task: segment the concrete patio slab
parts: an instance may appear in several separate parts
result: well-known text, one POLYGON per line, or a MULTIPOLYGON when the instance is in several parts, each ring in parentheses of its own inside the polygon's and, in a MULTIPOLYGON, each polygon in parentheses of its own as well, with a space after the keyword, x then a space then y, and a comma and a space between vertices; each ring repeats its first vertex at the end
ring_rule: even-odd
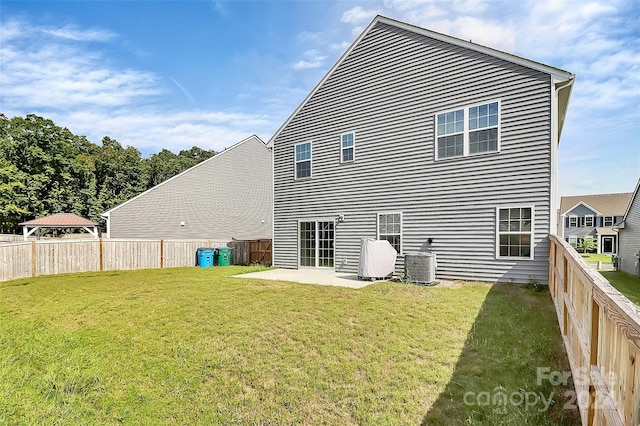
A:
POLYGON ((373 283, 372 281, 358 280, 357 275, 353 274, 336 272, 329 270, 321 270, 301 269, 297 270, 283 269, 273 269, 263 271, 244 274, 233 276, 239 278, 254 278, 270 280, 289 281, 307 284, 314 284, 345 287, 352 288, 362 288, 373 283))

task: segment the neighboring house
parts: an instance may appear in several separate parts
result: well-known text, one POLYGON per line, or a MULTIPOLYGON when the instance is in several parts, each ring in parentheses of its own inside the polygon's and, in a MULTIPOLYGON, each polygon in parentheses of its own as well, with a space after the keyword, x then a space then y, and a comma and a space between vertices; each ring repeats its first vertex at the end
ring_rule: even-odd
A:
POLYGON ((619 268, 624 271, 640 277, 640 179, 639 179, 634 192, 633 192, 623 218, 622 222, 618 225, 619 233, 619 254, 618 258, 619 264, 619 268))
POLYGON ((114 208, 101 215, 107 219, 107 237, 114 238, 190 239, 197 238, 224 239, 270 239, 273 201, 272 182, 272 163, 271 152, 256 135, 248 138, 114 208))
POLYGON ((437 276, 441 279, 457 279, 526 282, 533 279, 548 282, 548 235, 556 230, 558 145, 574 77, 570 72, 384 17, 377 16, 269 141, 274 157, 274 266, 285 268, 326 268, 356 273, 362 238, 388 239, 399 253, 396 272, 400 274, 405 254, 430 251, 437 255, 437 276))
POLYGON ((593 238, 597 247, 597 253, 612 254, 617 253, 618 237, 614 226, 622 220, 632 194, 627 192, 617 194, 605 194, 562 197, 560 206, 559 235, 575 248, 582 238, 593 238))

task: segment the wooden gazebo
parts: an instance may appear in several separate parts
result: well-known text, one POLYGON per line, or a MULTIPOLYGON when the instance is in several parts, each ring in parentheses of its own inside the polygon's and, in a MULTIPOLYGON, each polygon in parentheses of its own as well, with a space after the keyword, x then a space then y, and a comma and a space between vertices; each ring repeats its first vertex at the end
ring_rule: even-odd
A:
POLYGON ((55 228, 62 229, 69 228, 84 229, 95 238, 99 238, 98 229, 98 224, 87 219, 71 213, 60 213, 20 223, 19 225, 23 227, 24 240, 27 241, 28 237, 41 228, 55 228))

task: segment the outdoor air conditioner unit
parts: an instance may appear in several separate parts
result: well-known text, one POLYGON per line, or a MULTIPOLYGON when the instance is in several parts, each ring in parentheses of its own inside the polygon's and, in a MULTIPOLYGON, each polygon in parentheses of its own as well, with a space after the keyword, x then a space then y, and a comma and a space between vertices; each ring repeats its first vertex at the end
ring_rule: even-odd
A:
POLYGON ((432 285, 436 284, 436 255, 433 253, 419 253, 417 254, 409 254, 405 255, 405 274, 409 280, 413 283, 425 285, 432 285))

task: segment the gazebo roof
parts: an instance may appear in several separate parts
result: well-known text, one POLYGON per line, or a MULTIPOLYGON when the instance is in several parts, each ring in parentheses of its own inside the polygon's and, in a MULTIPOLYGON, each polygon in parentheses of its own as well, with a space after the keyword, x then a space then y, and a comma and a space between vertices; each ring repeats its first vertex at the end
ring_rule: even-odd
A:
POLYGON ((98 224, 75 214, 69 213, 60 213, 20 223, 19 225, 29 227, 65 228, 68 227, 93 227, 98 225, 98 224))

